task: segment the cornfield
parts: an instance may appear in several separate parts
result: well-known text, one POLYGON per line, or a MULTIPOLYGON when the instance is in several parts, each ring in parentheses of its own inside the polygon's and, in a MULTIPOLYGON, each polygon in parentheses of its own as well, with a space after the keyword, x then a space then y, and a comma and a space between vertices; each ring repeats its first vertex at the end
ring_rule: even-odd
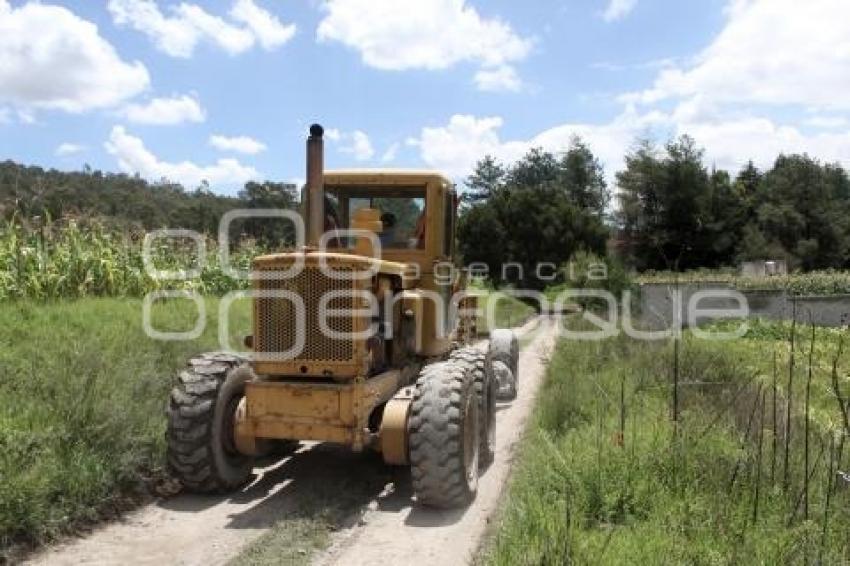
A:
MULTIPOLYGON (((126 234, 92 221, 82 223, 72 219, 28 223, 13 218, 0 225, 0 301, 19 299, 45 300, 94 296, 115 297, 138 297, 159 289, 193 290, 206 295, 218 295, 247 286, 247 282, 229 278, 221 267, 215 242, 207 242, 206 261, 198 277, 186 280, 168 281, 151 277, 144 268, 143 234, 126 234)), ((158 238, 152 250, 156 270, 190 270, 198 265, 194 245, 182 246, 158 238)), ((248 269, 251 258, 262 251, 250 242, 245 242, 231 257, 232 264, 239 269, 248 269)))

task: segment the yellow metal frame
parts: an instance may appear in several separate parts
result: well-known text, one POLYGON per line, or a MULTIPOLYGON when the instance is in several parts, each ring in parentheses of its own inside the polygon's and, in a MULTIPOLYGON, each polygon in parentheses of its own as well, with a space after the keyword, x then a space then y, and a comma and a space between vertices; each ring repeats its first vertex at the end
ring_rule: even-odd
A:
MULTIPOLYGON (((346 362, 314 360, 253 361, 255 373, 265 377, 246 384, 245 399, 238 412, 235 428, 236 444, 250 449, 258 439, 284 439, 333 442, 348 445, 357 450, 369 445, 388 450, 390 460, 397 463, 406 462, 406 413, 409 400, 399 390, 413 382, 422 359, 445 355, 452 347, 452 336, 438 337, 436 306, 429 306, 428 294, 442 291, 435 281, 434 263, 447 260, 445 238, 450 238, 443 228, 451 182, 438 173, 418 171, 331 171, 324 174, 324 187, 390 186, 426 189, 426 229, 424 249, 402 250, 384 250, 382 259, 335 249, 320 251, 312 248, 258 257, 254 262, 254 270, 286 269, 297 261, 303 261, 305 268, 316 268, 322 261, 332 269, 350 267, 357 271, 371 270, 383 276, 390 276, 400 282, 402 306, 411 311, 416 321, 420 349, 415 353, 420 357, 401 367, 368 378, 368 354, 365 340, 354 341, 355 351, 352 360, 346 362), (369 430, 369 419, 374 410, 385 402, 390 418, 381 423, 380 431, 369 430), (346 377, 348 381, 335 383, 314 379, 329 370, 337 377, 346 377)), ((373 282, 371 277, 353 283, 353 288, 369 290, 373 282)), ((355 331, 364 330, 369 320, 355 321, 355 331)), ((255 299, 255 326, 259 318, 255 299)), ((258 280, 254 288, 261 289, 258 280)))
POLYGON ((257 381, 246 384, 244 411, 237 422, 236 437, 325 441, 350 445, 356 450, 361 449, 373 440, 368 428, 368 419, 375 407, 390 400, 402 385, 403 373, 399 370, 392 370, 367 379, 359 378, 350 383, 344 384, 286 381, 257 381))

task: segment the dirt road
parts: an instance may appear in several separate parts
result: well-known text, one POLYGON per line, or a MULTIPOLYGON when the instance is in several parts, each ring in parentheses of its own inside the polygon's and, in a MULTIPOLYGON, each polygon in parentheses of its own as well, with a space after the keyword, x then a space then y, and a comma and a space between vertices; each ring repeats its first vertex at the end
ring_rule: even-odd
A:
POLYGON ((160 565, 173 564, 213 566, 231 561, 247 545, 276 525, 282 516, 315 517, 336 510, 354 514, 351 526, 334 535, 330 548, 316 557, 318 564, 437 564, 441 566, 466 563, 476 550, 492 513, 497 509, 509 471, 511 459, 544 370, 544 360, 554 343, 555 327, 550 319, 525 326, 519 333, 528 344, 520 356, 521 389, 517 401, 499 406, 496 460, 482 475, 476 500, 468 509, 448 512, 427 510, 413 506, 408 474, 383 466, 379 458, 353 454, 349 451, 324 445, 303 446, 293 455, 257 472, 257 479, 241 493, 223 497, 185 495, 152 504, 126 516, 124 520, 100 528, 87 537, 61 544, 34 557, 30 563, 40 565, 160 565))

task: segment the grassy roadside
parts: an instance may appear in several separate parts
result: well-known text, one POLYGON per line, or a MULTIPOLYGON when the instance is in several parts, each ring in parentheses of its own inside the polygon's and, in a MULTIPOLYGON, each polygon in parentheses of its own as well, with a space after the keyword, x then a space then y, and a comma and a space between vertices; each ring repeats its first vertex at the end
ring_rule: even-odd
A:
MULTIPOLYGON (((494 328, 511 328, 520 326, 530 318, 536 314, 535 308, 529 304, 525 303, 514 297, 497 291, 485 291, 486 295, 479 302, 479 307, 485 314, 490 308, 494 308, 494 328), (495 307, 492 306, 495 301, 495 307)), ((490 330, 490 326, 487 322, 486 314, 481 317, 478 324, 479 331, 485 333, 490 330)))
MULTIPOLYGON (((0 307, 0 398, 0 559, 15 544, 36 545, 52 539, 72 526, 96 521, 125 507, 144 491, 143 482, 161 471, 164 449, 165 409, 173 375, 194 352, 217 349, 217 299, 205 302, 209 323, 200 339, 187 342, 159 342, 146 337, 142 327, 142 301, 125 299, 85 299, 79 301, 41 304, 7 303, 0 307)), ((177 300, 155 306, 152 319, 157 330, 189 331, 197 314, 190 301, 177 300)), ((250 328, 248 303, 235 302, 230 324, 234 335, 244 334, 250 328)))
MULTIPOLYGON (((808 344, 802 329, 799 337, 792 440, 790 444, 788 489, 783 486, 783 438, 779 437, 775 453, 772 447, 772 346, 778 348, 780 384, 788 377, 787 363, 783 369, 781 348, 787 336, 783 325, 758 326, 747 338, 731 344, 685 339, 680 360, 680 383, 680 411, 676 436, 670 421, 672 356, 669 344, 649 344, 622 337, 596 343, 561 341, 553 357, 495 535, 480 562, 496 565, 535 564, 765 564, 814 562, 833 564, 850 562, 850 489, 833 489, 827 510, 827 486, 833 476, 827 468, 846 470, 850 464, 850 445, 839 458, 828 438, 836 432, 834 399, 811 394, 808 520, 804 515, 803 492, 805 463, 802 388, 806 381, 808 344), (767 395, 763 404, 758 385, 767 395)), ((812 389, 828 387, 830 372, 826 369, 835 342, 824 332, 821 352, 816 344, 812 389)), ((845 377, 850 356, 841 359, 845 377)), ((779 408, 785 396, 779 388, 779 408)))

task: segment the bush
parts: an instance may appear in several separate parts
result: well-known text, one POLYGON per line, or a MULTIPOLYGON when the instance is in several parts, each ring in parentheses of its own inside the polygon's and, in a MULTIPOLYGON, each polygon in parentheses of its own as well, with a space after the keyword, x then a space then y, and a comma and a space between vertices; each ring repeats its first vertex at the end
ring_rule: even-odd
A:
MULTIPOLYGON (((635 289, 635 285, 631 277, 620 262, 616 259, 611 257, 601 257, 593 253, 580 251, 573 255, 570 261, 561 267, 560 272, 564 279, 564 283, 548 288, 546 294, 549 299, 553 300, 562 292, 573 289, 582 290, 601 290, 609 292, 620 300, 624 292, 635 289)), ((601 299, 589 298, 582 298, 577 301, 584 306, 605 304, 601 299)))

